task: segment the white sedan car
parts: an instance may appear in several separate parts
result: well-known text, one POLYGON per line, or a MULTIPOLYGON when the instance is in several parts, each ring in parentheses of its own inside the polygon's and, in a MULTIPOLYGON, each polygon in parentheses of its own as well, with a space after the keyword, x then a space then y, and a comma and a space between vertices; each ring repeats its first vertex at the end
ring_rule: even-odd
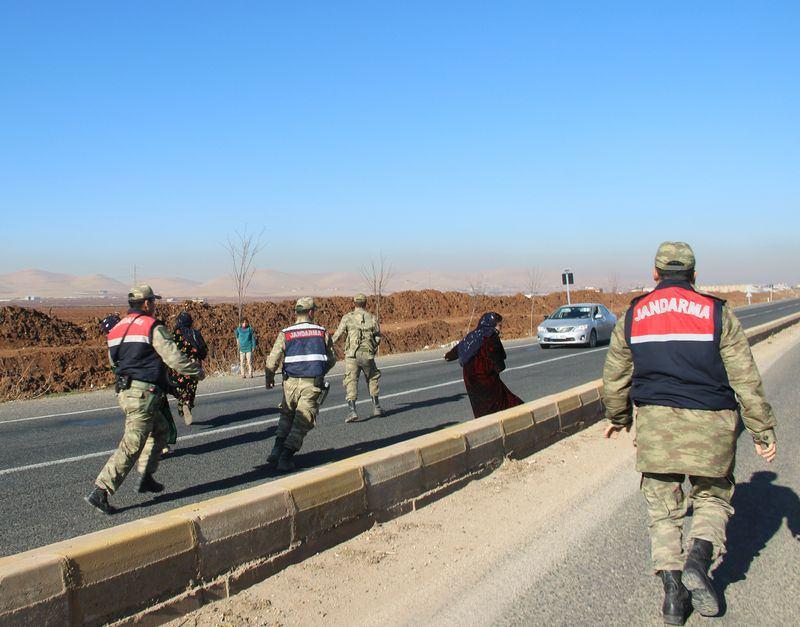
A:
POLYGON ((617 320, 616 316, 603 305, 598 303, 580 303, 562 306, 541 323, 538 329, 537 334, 540 346, 545 350, 552 345, 582 345, 594 348, 599 342, 609 341, 617 320))

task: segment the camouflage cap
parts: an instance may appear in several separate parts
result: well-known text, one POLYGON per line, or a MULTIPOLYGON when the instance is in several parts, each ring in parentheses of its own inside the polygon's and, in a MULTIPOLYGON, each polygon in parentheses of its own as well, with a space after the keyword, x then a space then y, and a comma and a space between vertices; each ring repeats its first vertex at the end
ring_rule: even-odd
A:
POLYGON ((295 310, 297 312, 305 312, 316 309, 316 305, 312 297, 302 297, 296 301, 295 310))
POLYGON ((144 285, 133 286, 128 293, 128 300, 144 300, 161 299, 161 296, 154 293, 150 285, 142 284, 144 285))
POLYGON ((366 303, 367 299, 366 295, 362 293, 359 293, 354 296, 353 301, 358 304, 359 303, 366 303))
POLYGON ((658 249, 655 259, 655 264, 656 268, 664 270, 690 270, 695 268, 695 257, 692 248, 686 242, 668 242, 661 243, 658 249))

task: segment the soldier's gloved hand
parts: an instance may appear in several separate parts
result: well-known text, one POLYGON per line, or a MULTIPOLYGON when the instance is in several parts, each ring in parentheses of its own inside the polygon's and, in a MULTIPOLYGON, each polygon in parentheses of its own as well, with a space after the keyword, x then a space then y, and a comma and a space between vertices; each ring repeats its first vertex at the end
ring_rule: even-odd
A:
POLYGON ((275 373, 269 369, 265 369, 265 385, 266 389, 270 389, 274 387, 275 373))
POLYGON ((321 375, 314 378, 314 386, 321 389, 324 387, 325 380, 324 379, 324 375, 321 375))

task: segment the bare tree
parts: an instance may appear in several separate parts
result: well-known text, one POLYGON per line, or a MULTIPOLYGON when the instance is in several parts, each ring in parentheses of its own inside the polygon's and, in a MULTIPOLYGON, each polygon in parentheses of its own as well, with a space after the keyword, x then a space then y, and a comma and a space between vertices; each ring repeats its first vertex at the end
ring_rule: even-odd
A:
POLYGON ((241 323, 243 306, 247 290, 255 272, 253 265, 254 258, 263 248, 261 241, 263 230, 257 235, 248 232, 246 226, 241 232, 237 230, 233 236, 228 236, 227 241, 224 245, 230 256, 232 267, 231 276, 234 282, 237 298, 239 323, 241 323))
POLYGON ((380 323, 380 308, 382 296, 387 286, 393 275, 393 268, 387 261, 383 254, 379 253, 378 259, 372 259, 369 264, 362 267, 361 274, 367 285, 369 290, 375 298, 375 314, 378 323, 380 323))
POLYGON ((535 300, 536 294, 540 288, 543 280, 542 272, 537 267, 533 267, 528 270, 527 277, 526 287, 529 294, 530 302, 530 328, 529 335, 534 336, 534 322, 535 300))
POLYGON ((609 276, 608 283, 609 281, 609 289, 612 294, 618 293, 619 289, 619 277, 618 273, 614 271, 609 276))
POLYGON ((470 300, 470 316, 465 333, 470 331, 472 327, 472 321, 475 315, 482 304, 487 291, 487 283, 485 277, 479 273, 468 280, 470 300))

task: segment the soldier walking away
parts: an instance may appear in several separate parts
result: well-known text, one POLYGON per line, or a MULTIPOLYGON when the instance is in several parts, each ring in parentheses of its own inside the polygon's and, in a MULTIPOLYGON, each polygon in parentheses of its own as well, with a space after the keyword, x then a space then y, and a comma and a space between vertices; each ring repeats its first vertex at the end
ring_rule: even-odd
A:
POLYGON ((274 446, 267 459, 267 464, 282 472, 292 471, 295 466, 292 458, 302 446, 305 436, 314 426, 325 384, 324 377, 336 362, 332 341, 325 328, 313 322, 316 305, 311 297, 302 297, 295 304, 296 322, 280 332, 267 359, 265 373, 265 384, 268 389, 274 387, 275 372, 282 367, 283 385, 283 397, 279 407, 280 415, 274 446))
POLYGON ((240 325, 235 329, 235 333, 240 353, 240 376, 243 378, 253 378, 253 370, 252 366, 253 352, 257 346, 258 342, 254 330, 250 326, 247 319, 243 319, 240 325))
POLYGON ((657 284, 651 293, 635 298, 613 332, 603 374, 606 415, 610 422, 603 435, 607 438, 635 422, 636 470, 642 474, 641 491, 647 504, 653 568, 662 580, 665 594, 662 609, 664 622, 681 626, 687 618, 690 603, 703 616, 716 616, 720 604, 709 573, 710 564, 725 552, 726 524, 733 513, 734 467, 739 415, 754 442, 756 453, 771 463, 776 458, 775 417, 765 397, 762 382, 741 324, 724 300, 695 291, 695 256, 690 246, 682 242, 664 242, 657 251, 653 276, 657 284), (682 534, 690 499, 694 511, 688 553, 684 556, 682 534), (688 498, 681 487, 687 475, 690 486, 688 498))
POLYGON ((164 487, 153 478, 170 428, 162 411, 168 383, 166 365, 185 375, 204 377, 202 367, 179 350, 163 323, 155 318, 155 300, 161 298, 147 285, 132 287, 128 295, 129 311, 110 331, 107 337, 110 360, 115 373, 115 387, 118 393, 118 402, 125 415, 125 430, 121 442, 96 479, 94 490, 84 499, 91 505, 105 514, 112 514, 115 510, 108 502, 108 495, 116 492, 138 459, 138 470, 141 475, 137 488, 139 492, 161 492, 164 487))
POLYGON ((373 405, 373 417, 384 415, 379 401, 379 381, 381 374, 375 363, 375 358, 381 338, 379 322, 373 315, 365 310, 367 296, 359 292, 354 298, 355 309, 343 316, 333 338, 334 344, 345 334, 345 371, 343 383, 350 412, 345 422, 354 422, 359 420, 356 406, 359 376, 362 371, 368 385, 373 405))

